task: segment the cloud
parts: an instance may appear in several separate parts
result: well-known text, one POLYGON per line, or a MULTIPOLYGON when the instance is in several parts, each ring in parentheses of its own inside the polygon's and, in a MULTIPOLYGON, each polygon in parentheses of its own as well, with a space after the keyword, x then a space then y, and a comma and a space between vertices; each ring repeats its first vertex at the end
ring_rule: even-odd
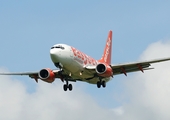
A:
MULTIPOLYGON (((164 63, 153 64, 154 70, 147 71, 146 70, 144 74, 140 72, 130 75, 132 76, 127 77, 124 83, 125 90, 121 94, 120 96, 126 96, 124 101, 120 98, 122 103, 121 106, 112 109, 104 108, 97 104, 97 103, 89 93, 85 93, 82 89, 75 85, 76 89, 71 92, 65 92, 61 89, 62 83, 58 82, 54 82, 53 84, 48 84, 40 81, 36 88, 35 92, 30 93, 26 90, 26 86, 20 80, 16 80, 9 76, 0 76, 0 119, 13 120, 28 120, 33 119, 44 120, 48 119, 52 120, 57 119, 70 119, 79 120, 96 119, 101 120, 105 119, 110 120, 116 119, 125 120, 130 120, 134 119, 139 120, 148 120, 152 119, 159 120, 161 119, 168 120, 170 119, 170 113, 169 115, 170 107, 170 62, 162 62, 164 63)), ((165 57, 170 56, 170 42, 165 42, 159 41, 150 45, 147 48, 140 57, 140 60, 148 60, 152 59, 165 57)), ((7 71, 1 68, 0 72, 4 72, 7 71)))
MULTIPOLYGON (((61 90, 62 83, 57 82, 53 84, 48 84, 40 81, 35 91, 36 92, 30 93, 26 91, 26 86, 18 80, 15 80, 8 76, 0 76, 1 83, 0 86, 0 119, 13 120, 28 120, 33 119, 44 120, 48 119, 52 120, 61 119, 73 119, 77 120, 82 119, 104 119, 107 114, 107 112, 96 104, 96 102, 87 94, 80 89, 76 91, 68 92, 64 92, 62 88, 61 90)), ((5 71, 1 69, 0 72, 5 72, 5 71)))
MULTIPOLYGON (((129 101, 131 101, 125 106, 124 107, 124 113, 126 113, 122 116, 133 116, 134 119, 142 120, 143 119, 150 119, 161 120, 159 119, 169 120, 170 118, 170 113, 169 115, 170 107, 170 102, 169 104, 170 98, 170 61, 154 64, 151 65, 156 69, 148 71, 147 71, 143 74, 139 72, 139 73, 134 74, 134 76, 128 80, 126 82, 126 90, 129 97, 129 101)), ((141 56, 141 59, 144 60, 156 59, 165 57, 169 56, 170 58, 170 42, 165 42, 159 41, 157 42, 152 44, 145 50, 141 56)))

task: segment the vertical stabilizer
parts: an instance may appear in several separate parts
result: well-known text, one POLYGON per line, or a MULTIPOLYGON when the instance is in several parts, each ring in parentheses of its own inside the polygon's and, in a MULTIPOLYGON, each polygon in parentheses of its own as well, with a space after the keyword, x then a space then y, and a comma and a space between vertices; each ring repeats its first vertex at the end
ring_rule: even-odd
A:
POLYGON ((110 30, 107 38, 105 47, 104 52, 102 57, 99 61, 99 62, 103 62, 108 64, 109 66, 111 63, 111 59, 112 45, 112 31, 110 30))

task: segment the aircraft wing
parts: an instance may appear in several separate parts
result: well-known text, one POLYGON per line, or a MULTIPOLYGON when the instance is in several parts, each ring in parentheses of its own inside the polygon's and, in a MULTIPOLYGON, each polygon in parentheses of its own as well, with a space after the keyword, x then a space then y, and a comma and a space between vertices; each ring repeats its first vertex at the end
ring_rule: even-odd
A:
POLYGON ((19 72, 15 73, 11 72, 12 73, 0 73, 0 75, 27 75, 31 77, 32 76, 37 75, 38 77, 38 72, 19 72))
POLYGON ((114 75, 120 74, 124 73, 123 74, 127 75, 126 73, 130 72, 141 71, 143 72, 145 70, 149 70, 154 68, 149 68, 150 64, 160 62, 166 61, 170 60, 170 58, 163 58, 165 59, 160 59, 152 60, 148 61, 136 62, 121 64, 111 65, 111 67, 113 70, 114 75))
MULTIPOLYGON (((13 72, 9 73, 0 73, 0 75, 27 75, 32 78, 36 79, 40 78, 38 76, 39 71, 37 72, 23 72, 11 73, 13 72)), ((57 74, 59 70, 52 70, 55 74, 56 79, 57 78, 59 78, 61 77, 57 74)))

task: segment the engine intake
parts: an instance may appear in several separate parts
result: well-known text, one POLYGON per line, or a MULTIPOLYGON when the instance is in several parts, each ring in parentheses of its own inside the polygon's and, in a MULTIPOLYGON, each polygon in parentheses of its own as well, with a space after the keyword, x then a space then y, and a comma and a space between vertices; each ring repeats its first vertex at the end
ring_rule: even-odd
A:
POLYGON ((51 83, 55 80, 55 76, 54 72, 50 69, 44 69, 40 70, 40 72, 38 74, 39 78, 44 81, 50 83, 51 83))
POLYGON ((103 64, 98 64, 96 68, 96 72, 99 74, 101 74, 105 72, 106 70, 106 66, 103 64))
POLYGON ((109 77, 113 76, 113 72, 111 67, 108 65, 106 65, 102 63, 98 64, 96 67, 96 71, 99 76, 105 77, 109 77))

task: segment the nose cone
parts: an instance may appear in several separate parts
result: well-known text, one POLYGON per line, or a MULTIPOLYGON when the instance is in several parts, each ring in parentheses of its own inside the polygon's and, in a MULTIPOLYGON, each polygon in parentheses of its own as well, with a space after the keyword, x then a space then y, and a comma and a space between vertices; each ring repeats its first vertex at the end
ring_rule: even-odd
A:
POLYGON ((56 49, 51 49, 50 52, 50 56, 53 62, 58 62, 59 58, 60 51, 56 49))
POLYGON ((51 49, 50 51, 50 55, 53 55, 51 56, 55 55, 56 51, 55 49, 51 49))
POLYGON ((50 53, 51 59, 55 65, 55 63, 60 63, 64 65, 65 64, 67 64, 69 59, 70 59, 70 50, 68 46, 64 44, 58 44, 54 45, 52 48, 51 46, 50 53))

